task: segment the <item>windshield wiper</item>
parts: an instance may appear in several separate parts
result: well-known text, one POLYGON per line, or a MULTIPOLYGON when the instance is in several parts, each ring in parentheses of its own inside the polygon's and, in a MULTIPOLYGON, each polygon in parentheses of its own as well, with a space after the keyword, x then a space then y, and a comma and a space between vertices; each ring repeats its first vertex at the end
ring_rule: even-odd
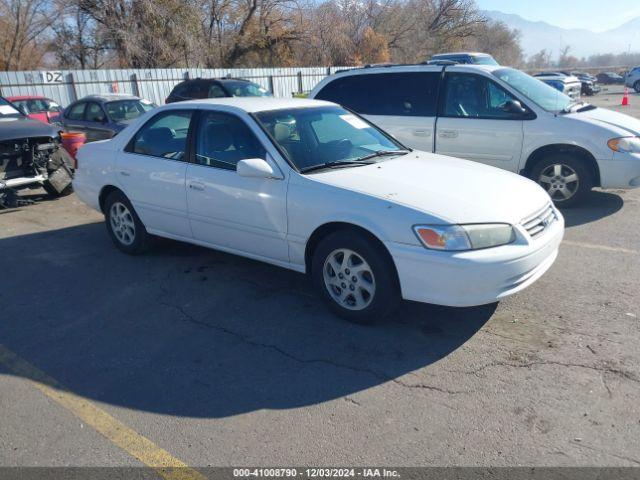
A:
POLYGON ((363 161, 382 156, 401 155, 406 155, 412 151, 407 149, 403 149, 401 150, 380 150, 356 159, 358 161, 363 161))
POLYGON ((317 170, 334 168, 338 167, 349 166, 359 166, 370 165, 376 162, 365 161, 362 159, 358 159, 356 160, 351 160, 333 161, 320 164, 303 168, 299 170, 301 173, 305 173, 317 170))

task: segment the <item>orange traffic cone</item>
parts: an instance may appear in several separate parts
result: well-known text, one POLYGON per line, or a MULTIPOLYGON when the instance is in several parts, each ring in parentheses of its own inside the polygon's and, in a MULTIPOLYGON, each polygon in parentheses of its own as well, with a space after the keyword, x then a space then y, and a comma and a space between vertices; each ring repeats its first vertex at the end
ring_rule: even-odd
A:
POLYGON ((628 106, 629 104, 628 89, 629 88, 625 86, 624 92, 622 100, 621 106, 628 106))

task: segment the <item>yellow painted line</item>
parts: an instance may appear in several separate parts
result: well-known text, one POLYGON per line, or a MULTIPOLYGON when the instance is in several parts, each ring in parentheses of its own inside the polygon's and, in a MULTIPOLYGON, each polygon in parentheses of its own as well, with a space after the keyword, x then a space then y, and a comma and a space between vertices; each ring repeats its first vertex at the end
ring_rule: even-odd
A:
POLYGON ((153 469, 166 480, 206 480, 205 476, 191 468, 151 441, 87 400, 71 392, 56 380, 0 344, 0 364, 7 368, 9 372, 27 379, 46 396, 90 426, 127 453, 153 469))
POLYGON ((636 255, 640 255, 640 251, 636 250, 628 249, 617 247, 613 247, 609 246, 578 242, 567 240, 563 240, 561 244, 580 247, 584 248, 615 252, 632 254, 636 255))

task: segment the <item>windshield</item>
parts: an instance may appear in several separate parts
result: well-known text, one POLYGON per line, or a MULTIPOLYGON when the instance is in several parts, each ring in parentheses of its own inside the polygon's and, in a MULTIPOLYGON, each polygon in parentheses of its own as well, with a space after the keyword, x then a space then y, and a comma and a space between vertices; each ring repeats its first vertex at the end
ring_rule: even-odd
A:
POLYGON ((259 85, 251 82, 241 81, 225 81, 224 84, 225 89, 229 92, 229 94, 235 97, 270 97, 271 95, 268 91, 259 85))
POLYGON ((0 97, 0 117, 5 118, 12 118, 21 117, 22 113, 17 110, 11 103, 0 97))
MULTIPOLYGON (((355 161, 363 157, 381 152, 397 151, 402 153, 407 151, 404 147, 373 126, 343 108, 342 107, 324 107, 301 108, 261 112, 254 115, 293 164, 300 170, 333 162, 342 162, 355 161)), ((380 157, 380 160, 385 159, 394 157, 380 157)))
POLYGON ((493 75, 506 83, 520 93, 528 98, 542 108, 551 112, 560 112, 566 108, 574 102, 571 98, 557 90, 551 86, 535 78, 528 75, 521 71, 509 68, 505 68, 494 71, 493 75))
POLYGON ((122 100, 107 102, 105 106, 108 115, 112 122, 119 122, 131 120, 154 108, 154 106, 151 102, 144 100, 130 99, 132 100, 122 100))
POLYGON ((493 57, 489 56, 474 56, 473 59, 473 63, 481 65, 499 65, 495 59, 493 57))
POLYGON ((61 112, 61 108, 58 104, 48 99, 41 98, 43 99, 31 99, 19 100, 12 102, 16 105, 20 107, 27 113, 61 112))

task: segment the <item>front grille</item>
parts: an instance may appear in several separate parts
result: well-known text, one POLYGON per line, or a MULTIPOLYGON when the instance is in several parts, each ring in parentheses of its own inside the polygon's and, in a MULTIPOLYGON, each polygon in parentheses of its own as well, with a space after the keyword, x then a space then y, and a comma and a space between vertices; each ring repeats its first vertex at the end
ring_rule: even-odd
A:
POLYGON ((522 220, 521 224, 531 237, 535 238, 543 233, 553 222, 558 219, 552 204, 549 203, 542 209, 522 220))

